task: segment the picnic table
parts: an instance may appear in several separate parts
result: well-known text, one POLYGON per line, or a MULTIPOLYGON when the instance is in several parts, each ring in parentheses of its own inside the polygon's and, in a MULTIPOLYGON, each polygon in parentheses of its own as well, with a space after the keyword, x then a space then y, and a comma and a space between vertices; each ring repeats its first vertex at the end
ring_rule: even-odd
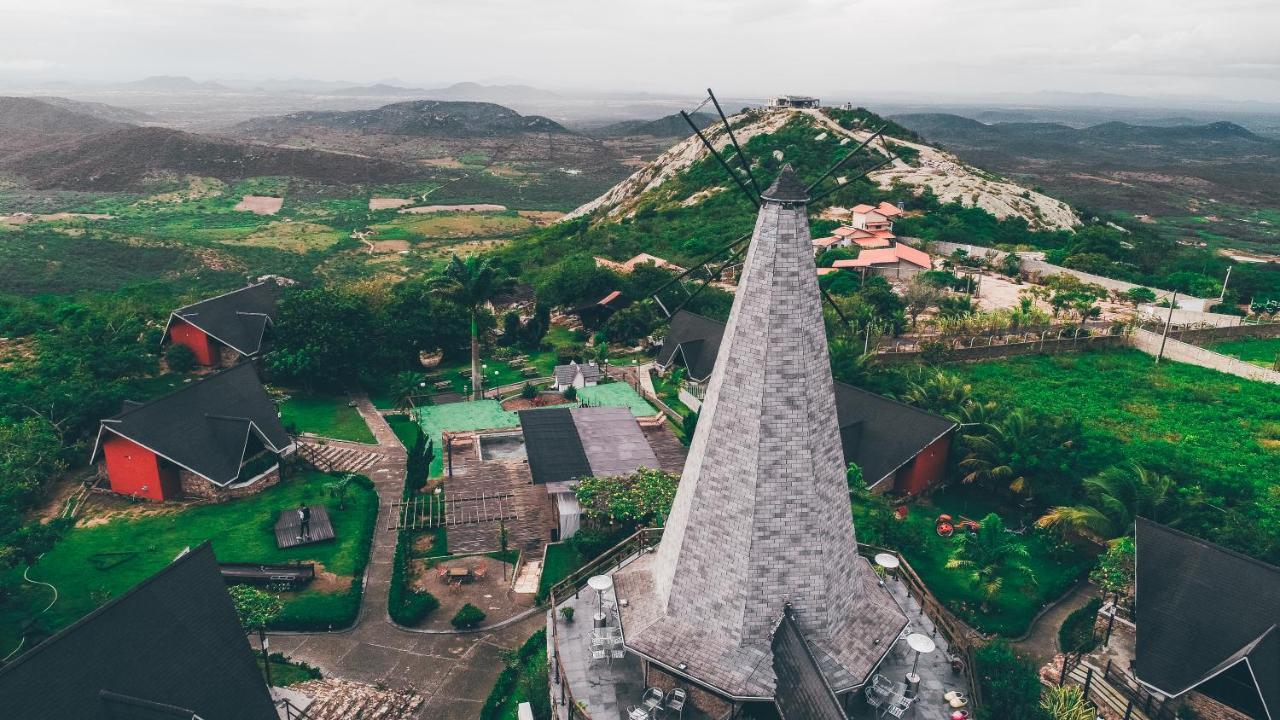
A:
POLYGON ((447 568, 446 575, 449 580, 470 581, 473 577, 473 572, 468 566, 452 566, 447 568))

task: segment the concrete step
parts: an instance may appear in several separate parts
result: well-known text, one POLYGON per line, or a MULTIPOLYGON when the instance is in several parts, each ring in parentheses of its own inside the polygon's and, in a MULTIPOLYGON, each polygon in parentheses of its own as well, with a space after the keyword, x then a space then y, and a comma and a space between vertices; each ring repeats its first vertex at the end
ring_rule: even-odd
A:
POLYGON ((515 593, 536 594, 538 590, 542 568, 542 560, 529 560, 524 563, 513 585, 513 589, 515 593))

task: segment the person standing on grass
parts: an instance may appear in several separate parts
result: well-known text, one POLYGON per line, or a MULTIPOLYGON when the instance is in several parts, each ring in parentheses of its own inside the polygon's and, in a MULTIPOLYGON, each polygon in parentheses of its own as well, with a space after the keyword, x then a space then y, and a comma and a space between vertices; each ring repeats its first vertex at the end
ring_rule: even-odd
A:
POLYGON ((297 539, 301 542, 305 539, 309 539, 311 514, 310 508, 304 504, 300 504, 297 512, 300 523, 299 526, 299 534, 297 539))

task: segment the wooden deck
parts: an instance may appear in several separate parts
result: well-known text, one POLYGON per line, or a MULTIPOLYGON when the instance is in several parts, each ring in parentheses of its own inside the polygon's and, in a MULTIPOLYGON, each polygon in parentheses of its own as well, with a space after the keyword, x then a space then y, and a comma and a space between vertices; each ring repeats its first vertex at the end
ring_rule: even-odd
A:
POLYGON ((274 527, 278 549, 282 549, 331 540, 335 535, 327 510, 324 505, 309 506, 311 513, 309 532, 303 538, 296 507, 282 511, 274 527))

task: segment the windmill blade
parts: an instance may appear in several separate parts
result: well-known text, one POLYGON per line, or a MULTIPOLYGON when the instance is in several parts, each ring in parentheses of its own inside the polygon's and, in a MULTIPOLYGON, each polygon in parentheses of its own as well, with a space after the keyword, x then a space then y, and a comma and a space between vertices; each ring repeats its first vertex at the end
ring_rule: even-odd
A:
POLYGON ((731 169, 729 165, 696 125, 688 113, 682 110, 681 115, 703 144, 716 159, 726 172, 757 209, 760 205, 758 197, 753 195, 751 191, 736 173, 731 169))
POLYGON ((732 144, 742 164, 748 175, 757 197, 761 196, 762 191, 755 177, 751 170, 751 163, 741 148, 721 107, 711 88, 707 88, 707 93, 717 112, 732 144))
POLYGON ((835 312, 847 330, 850 326, 850 322, 831 296, 822 288, 820 282, 818 286, 821 295, 835 312))
POLYGON ((807 192, 812 193, 815 188, 868 146, 876 137, 880 136, 883 131, 887 126, 887 123, 879 128, 869 137, 848 154, 838 161, 807 188, 807 192))
POLYGON ((706 285, 718 278, 720 273, 731 264, 740 251, 734 250, 752 237, 748 233, 721 247, 703 258, 687 269, 673 277, 654 291, 651 296, 668 319, 677 312, 694 297, 701 292, 706 285), (703 282, 702 287, 683 301, 672 310, 663 302, 661 296, 664 291, 682 281, 699 270, 706 272, 708 277, 703 282), (730 258, 716 271, 708 271, 707 266, 726 253, 730 253, 730 258))

